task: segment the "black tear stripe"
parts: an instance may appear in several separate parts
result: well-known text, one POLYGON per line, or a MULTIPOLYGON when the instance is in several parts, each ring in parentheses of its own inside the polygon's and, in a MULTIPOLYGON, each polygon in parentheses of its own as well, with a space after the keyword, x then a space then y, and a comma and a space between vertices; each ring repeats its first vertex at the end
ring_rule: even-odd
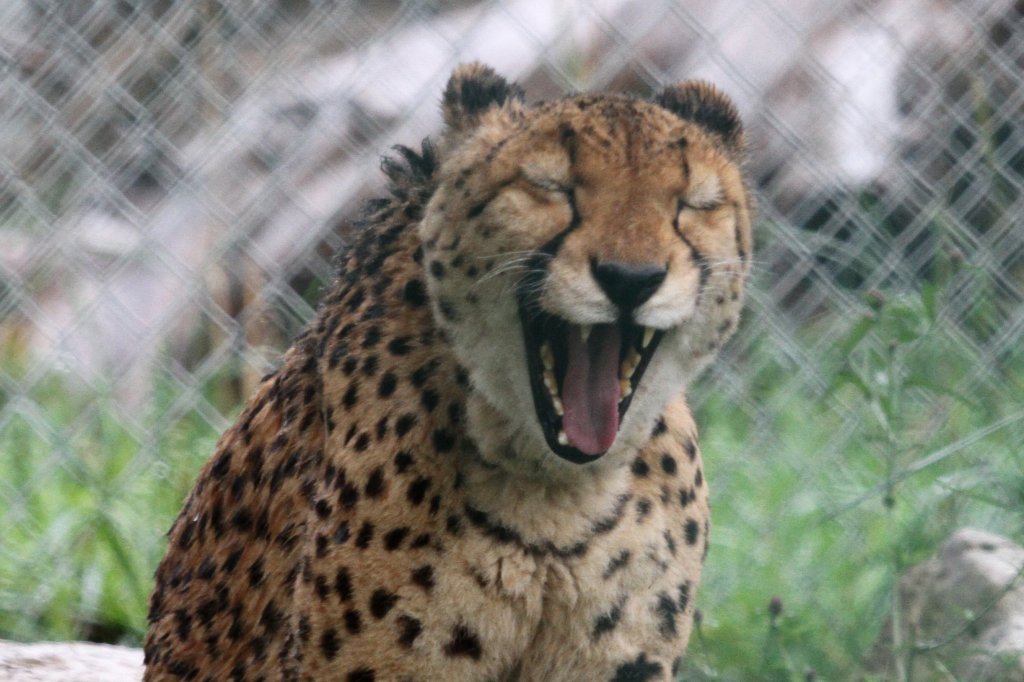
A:
POLYGON ((575 129, 568 123, 563 122, 559 127, 559 133, 560 141, 568 156, 570 163, 570 167, 575 165, 578 144, 575 129))
POLYGON ((740 223, 740 208, 738 202, 733 202, 734 228, 734 237, 738 256, 741 263, 741 266, 746 264, 748 255, 743 245, 742 241, 740 223))
POLYGON ((567 237, 578 228, 581 222, 581 218, 577 208, 574 192, 567 192, 566 196, 571 210, 571 220, 569 225, 537 249, 535 254, 529 261, 529 273, 519 282, 519 295, 522 301, 531 298, 530 292, 536 291, 547 273, 547 263, 554 258, 567 237))
POLYGON ((711 265, 707 258, 692 242, 689 238, 684 235, 679 226, 678 212, 674 221, 673 226, 680 239, 690 248, 694 262, 700 270, 699 279, 699 285, 696 304, 698 306, 711 272, 711 265))

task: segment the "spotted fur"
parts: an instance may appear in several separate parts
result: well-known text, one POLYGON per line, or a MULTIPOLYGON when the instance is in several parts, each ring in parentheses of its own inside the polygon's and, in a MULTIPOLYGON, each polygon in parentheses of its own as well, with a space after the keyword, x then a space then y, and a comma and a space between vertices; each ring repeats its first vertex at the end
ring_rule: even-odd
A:
POLYGON ((236 424, 223 435, 170 532, 168 552, 157 572, 145 645, 147 680, 668 680, 674 675, 690 634, 695 593, 708 545, 709 513, 696 429, 681 391, 735 328, 751 249, 749 200, 741 177, 742 128, 729 100, 705 83, 673 86, 650 102, 619 95, 581 95, 528 107, 520 90, 484 66, 467 65, 454 72, 443 99, 446 132, 419 152, 403 149, 383 167, 393 183, 389 197, 371 203, 316 319, 287 352, 281 368, 263 381, 236 424), (554 454, 538 424, 515 297, 528 287, 531 304, 577 325, 608 323, 617 314, 593 277, 605 263, 664 263, 664 282, 632 314, 662 337, 608 452, 581 465, 554 454))

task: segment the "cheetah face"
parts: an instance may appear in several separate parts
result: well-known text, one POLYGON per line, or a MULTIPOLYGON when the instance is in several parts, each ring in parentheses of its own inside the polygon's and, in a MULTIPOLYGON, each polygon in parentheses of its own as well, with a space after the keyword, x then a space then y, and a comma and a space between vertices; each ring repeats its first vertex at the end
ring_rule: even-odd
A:
POLYGON ((517 90, 484 67, 472 66, 455 73, 445 96, 450 150, 421 228, 436 315, 481 394, 520 432, 531 435, 564 460, 585 465, 638 438, 735 328, 751 246, 748 201, 737 159, 742 142, 738 119, 729 101, 704 83, 670 87, 652 103, 621 96, 581 96, 527 108, 519 100, 517 90))

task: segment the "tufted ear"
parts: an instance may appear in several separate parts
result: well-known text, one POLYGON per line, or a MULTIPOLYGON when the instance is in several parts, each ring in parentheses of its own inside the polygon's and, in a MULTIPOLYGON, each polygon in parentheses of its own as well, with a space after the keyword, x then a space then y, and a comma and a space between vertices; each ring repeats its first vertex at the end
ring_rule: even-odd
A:
POLYGON ((686 81, 665 88, 654 98, 656 103, 685 120, 695 123, 710 133, 720 138, 730 153, 742 153, 745 142, 744 131, 737 111, 732 101, 714 85, 704 81, 686 81))
POLYGON ((510 83, 491 68, 478 62, 459 65, 453 72, 449 80, 443 96, 442 108, 445 123, 451 132, 460 133, 470 130, 476 126, 484 113, 494 107, 500 106, 511 100, 522 100, 524 96, 522 89, 515 83, 510 83))

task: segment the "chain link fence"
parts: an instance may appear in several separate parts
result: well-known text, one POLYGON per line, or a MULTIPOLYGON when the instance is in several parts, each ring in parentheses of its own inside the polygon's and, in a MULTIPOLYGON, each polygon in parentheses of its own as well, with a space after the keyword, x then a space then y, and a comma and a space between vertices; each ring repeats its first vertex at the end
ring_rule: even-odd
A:
MULTIPOLYGON (((875 531, 856 513, 873 499, 927 506, 981 485, 999 500, 991 517, 1024 500, 1024 485, 1005 473, 1020 441, 1024 386, 1024 3, 1004 0, 613 0, 552 3, 535 0, 424 0, 338 3, 315 0, 76 1, 8 0, 0 11, 0 528, 0 635, 132 639, 144 628, 142 606, 165 531, 200 464, 253 385, 308 319, 360 203, 382 189, 378 159, 393 143, 414 144, 438 128, 440 90, 455 64, 477 58, 522 83, 531 97, 552 97, 571 89, 613 89, 644 93, 672 81, 699 76, 714 81, 736 99, 751 138, 749 173, 760 203, 755 277, 742 330, 692 395, 702 420, 718 522, 704 609, 711 629, 746 579, 729 564, 750 538, 785 534, 786 518, 815 507, 854 545, 875 531), (788 487, 768 519, 750 500, 764 487, 756 472, 777 466, 788 487), (937 472, 916 489, 900 483, 959 457, 964 467, 937 472)), ((1000 530, 1021 534, 1020 517, 1004 514, 1000 530)), ((751 563, 778 564, 779 558, 753 554, 751 563)))

